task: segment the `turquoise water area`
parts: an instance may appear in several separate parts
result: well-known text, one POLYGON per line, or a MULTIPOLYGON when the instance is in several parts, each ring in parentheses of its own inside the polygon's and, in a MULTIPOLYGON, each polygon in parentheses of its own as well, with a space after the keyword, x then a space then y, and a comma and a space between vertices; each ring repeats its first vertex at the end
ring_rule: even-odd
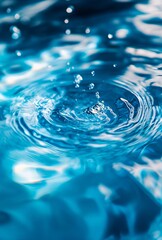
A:
POLYGON ((0 240, 162 240, 162 94, 162 0, 88 0, 28 0, 24 1, 14 0, 0 0, 0 7, 0 187, 0 240))

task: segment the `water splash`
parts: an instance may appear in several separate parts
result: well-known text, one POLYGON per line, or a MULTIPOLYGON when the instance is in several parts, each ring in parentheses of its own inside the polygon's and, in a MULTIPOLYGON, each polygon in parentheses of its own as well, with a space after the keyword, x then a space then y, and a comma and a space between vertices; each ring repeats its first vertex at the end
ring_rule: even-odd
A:
POLYGON ((162 236, 161 227, 161 205, 162 201, 161 186, 161 141, 162 137, 161 108, 162 104, 161 85, 162 68, 161 61, 161 3, 157 1, 99 1, 67 1, 61 2, 56 0, 46 1, 30 1, 22 3, 13 0, 0 2, 1 19, 0 24, 0 61, 0 127, 1 131, 0 146, 0 172, 1 176, 0 201, 0 236, 5 240, 14 240, 38 239, 42 240, 55 238, 57 240, 75 239, 79 240, 128 239, 156 239, 160 240, 162 236))

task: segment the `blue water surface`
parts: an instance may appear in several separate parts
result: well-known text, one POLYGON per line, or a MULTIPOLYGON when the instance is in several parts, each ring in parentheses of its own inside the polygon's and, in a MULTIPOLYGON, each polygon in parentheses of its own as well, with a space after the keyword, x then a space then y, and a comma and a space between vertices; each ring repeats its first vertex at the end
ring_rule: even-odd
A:
POLYGON ((0 7, 0 240, 162 240, 162 110, 162 0, 156 0, 50 0, 0 0, 0 7))

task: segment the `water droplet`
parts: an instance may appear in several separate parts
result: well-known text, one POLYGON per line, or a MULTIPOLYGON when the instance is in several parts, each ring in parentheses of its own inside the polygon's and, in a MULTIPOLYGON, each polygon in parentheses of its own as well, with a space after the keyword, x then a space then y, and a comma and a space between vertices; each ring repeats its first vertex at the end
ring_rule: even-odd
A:
POLYGON ((91 74, 93 76, 95 76, 95 71, 92 71, 91 74))
POLYGON ((68 24, 69 22, 68 18, 67 20, 66 18, 64 21, 65 24, 68 24))
POLYGON ((15 26, 11 26, 10 29, 10 30, 12 33, 12 39, 16 40, 17 39, 21 36, 21 32, 20 29, 15 26))
POLYGON ((81 75, 77 74, 79 75, 76 75, 75 80, 76 83, 80 83, 83 79, 81 75))
POLYGON ((99 100, 100 96, 99 92, 96 92, 95 96, 96 94, 96 98, 98 98, 99 100))
POLYGON ((69 29, 68 29, 64 32, 68 35, 72 34, 71 33, 71 30, 69 29))
POLYGON ((17 52, 15 52, 18 57, 19 57, 23 54, 18 50, 15 51, 17 52))
POLYGON ((20 18, 20 14, 16 13, 15 16, 14 16, 16 20, 19 20, 20 18))
POLYGON ((17 40, 19 37, 20 36, 16 33, 13 33, 12 35, 12 39, 17 40))
POLYGON ((85 33, 88 34, 91 32, 90 28, 86 28, 85 33))
POLYGON ((75 82, 78 83, 79 83, 83 80, 82 76, 78 74, 75 78, 75 82))
POLYGON ((75 80, 76 86, 74 87, 78 88, 80 83, 83 79, 81 75, 79 74, 75 76, 75 80))
POLYGON ((108 34, 108 39, 112 39, 113 37, 113 35, 112 34, 108 34))
POLYGON ((94 87, 95 86, 94 83, 90 83, 92 84, 89 84, 89 90, 92 90, 94 87))
POLYGON ((75 7, 71 6, 67 8, 66 11, 66 12, 70 14, 71 13, 73 12, 74 8, 75 7))
POLYGON ((9 13, 11 13, 11 8, 7 8, 6 12, 9 13))
POLYGON ((10 29, 12 31, 18 33, 20 33, 20 29, 15 26, 11 26, 10 29))
POLYGON ((98 103, 91 107, 87 109, 86 110, 87 113, 90 114, 97 114, 103 112, 105 109, 105 107, 103 103, 99 102, 98 103))

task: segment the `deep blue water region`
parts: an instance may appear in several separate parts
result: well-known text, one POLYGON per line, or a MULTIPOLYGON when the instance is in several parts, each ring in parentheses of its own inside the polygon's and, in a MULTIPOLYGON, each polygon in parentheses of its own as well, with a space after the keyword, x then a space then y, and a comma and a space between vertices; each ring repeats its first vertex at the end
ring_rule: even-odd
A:
POLYGON ((162 240, 162 103, 162 0, 156 0, 43 0, 0 0, 0 7, 0 240, 162 240))

